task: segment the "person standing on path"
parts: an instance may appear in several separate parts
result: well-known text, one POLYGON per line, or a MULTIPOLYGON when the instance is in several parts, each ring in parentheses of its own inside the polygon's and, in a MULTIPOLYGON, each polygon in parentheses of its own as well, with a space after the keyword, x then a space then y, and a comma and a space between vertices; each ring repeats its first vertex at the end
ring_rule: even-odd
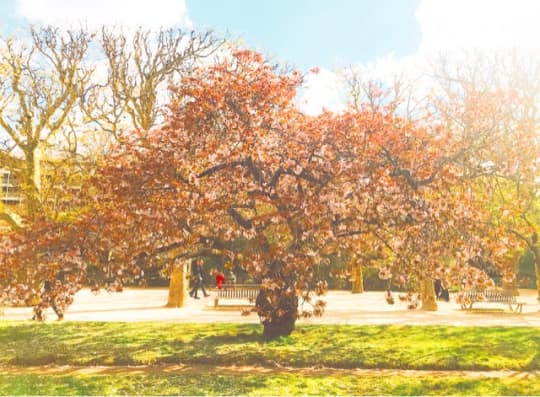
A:
POLYGON ((205 298, 209 296, 206 291, 204 285, 203 271, 202 267, 203 263, 202 259, 199 258, 192 262, 192 267, 191 271, 192 273, 193 287, 189 294, 189 295, 195 299, 199 299, 197 294, 199 287, 202 291, 205 298))
POLYGON ((216 288, 221 290, 225 282, 225 276, 222 271, 217 271, 215 278, 216 284, 216 288))
POLYGON ((231 284, 235 285, 237 281, 237 279, 235 273, 231 270, 230 269, 229 276, 229 277, 231 284))

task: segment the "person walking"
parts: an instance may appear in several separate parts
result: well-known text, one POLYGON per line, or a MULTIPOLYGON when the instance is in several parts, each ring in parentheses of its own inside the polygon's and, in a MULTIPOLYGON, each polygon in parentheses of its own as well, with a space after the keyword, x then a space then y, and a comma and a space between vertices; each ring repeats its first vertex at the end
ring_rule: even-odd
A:
POLYGON ((192 262, 192 269, 191 269, 193 285, 192 289, 189 294, 189 295, 195 299, 199 299, 197 294, 199 287, 202 291, 205 298, 209 296, 206 291, 204 285, 203 271, 202 267, 203 263, 202 259, 198 258, 192 262))
POLYGON ((64 320, 64 314, 62 308, 58 301, 60 297, 57 289, 59 289, 59 281, 53 282, 45 278, 41 285, 40 300, 38 304, 34 307, 32 320, 45 321, 45 311, 48 307, 52 308, 57 316, 59 321, 64 320))

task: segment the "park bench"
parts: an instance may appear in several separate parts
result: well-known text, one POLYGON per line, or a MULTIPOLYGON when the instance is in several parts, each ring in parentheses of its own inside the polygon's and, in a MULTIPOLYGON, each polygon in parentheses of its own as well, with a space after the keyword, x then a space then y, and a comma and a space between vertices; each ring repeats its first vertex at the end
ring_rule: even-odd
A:
POLYGON ((508 304, 510 311, 517 313, 521 313, 525 303, 516 301, 518 295, 516 290, 504 289, 489 289, 481 290, 471 289, 462 293, 461 300, 461 308, 465 310, 472 310, 473 304, 477 302, 488 303, 493 303, 508 304))
POLYGON ((249 302, 249 304, 254 304, 256 298, 260 290, 260 285, 256 284, 223 284, 222 288, 216 290, 216 295, 214 301, 214 307, 218 307, 220 300, 229 300, 233 299, 240 300, 245 300, 249 302))

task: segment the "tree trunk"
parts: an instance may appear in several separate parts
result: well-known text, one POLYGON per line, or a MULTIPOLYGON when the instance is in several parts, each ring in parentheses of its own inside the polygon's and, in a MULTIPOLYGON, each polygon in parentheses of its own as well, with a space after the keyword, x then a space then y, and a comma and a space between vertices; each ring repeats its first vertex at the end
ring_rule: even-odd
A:
POLYGON ((537 299, 540 303, 540 250, 536 243, 538 243, 536 233, 534 233, 529 242, 528 240, 529 247, 533 255, 536 280, 537 294, 537 299))
POLYGON ((422 305, 421 309, 427 311, 437 311, 438 307, 436 300, 434 287, 432 278, 426 278, 422 280, 421 289, 421 295, 422 305))
POLYGON ((535 259, 535 271, 536 279, 537 295, 537 299, 540 303, 540 258, 535 259))
POLYGON ((187 291, 188 287, 185 276, 186 274, 186 264, 180 262, 176 262, 171 265, 170 283, 167 307, 172 307, 176 308, 183 307, 187 299, 187 291))
POLYGON ((261 290, 258 295, 256 301, 256 305, 263 328, 263 334, 266 338, 273 339, 282 336, 287 336, 291 334, 294 329, 297 316, 298 306, 298 298, 296 295, 276 290, 269 291, 261 290))
POLYGON ((24 196, 26 211, 26 215, 32 222, 40 211, 41 172, 41 150, 37 147, 32 150, 25 152, 25 163, 26 168, 24 171, 24 178, 22 182, 22 187, 24 196))
POLYGON ((361 264, 357 263, 353 263, 352 266, 352 272, 351 277, 352 275, 351 281, 352 279, 352 292, 353 294, 358 293, 362 293, 364 292, 363 281, 363 275, 362 268, 361 264))

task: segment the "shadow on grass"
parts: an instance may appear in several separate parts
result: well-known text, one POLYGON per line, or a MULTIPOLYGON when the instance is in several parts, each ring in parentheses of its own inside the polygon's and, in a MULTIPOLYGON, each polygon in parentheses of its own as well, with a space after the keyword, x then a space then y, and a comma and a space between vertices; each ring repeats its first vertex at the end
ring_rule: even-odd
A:
POLYGON ((0 365, 28 366, 39 365, 150 365, 169 364, 244 365, 305 367, 318 366, 347 369, 354 368, 378 368, 452 370, 488 370, 493 369, 540 370, 540 332, 535 328, 507 327, 383 326, 299 325, 290 336, 269 340, 262 335, 262 326, 255 324, 113 323, 51 323, 39 324, 22 322, 0 326, 0 365))
POLYGON ((538 370, 540 367, 540 352, 537 352, 525 368, 526 370, 531 371, 538 371, 538 370))

